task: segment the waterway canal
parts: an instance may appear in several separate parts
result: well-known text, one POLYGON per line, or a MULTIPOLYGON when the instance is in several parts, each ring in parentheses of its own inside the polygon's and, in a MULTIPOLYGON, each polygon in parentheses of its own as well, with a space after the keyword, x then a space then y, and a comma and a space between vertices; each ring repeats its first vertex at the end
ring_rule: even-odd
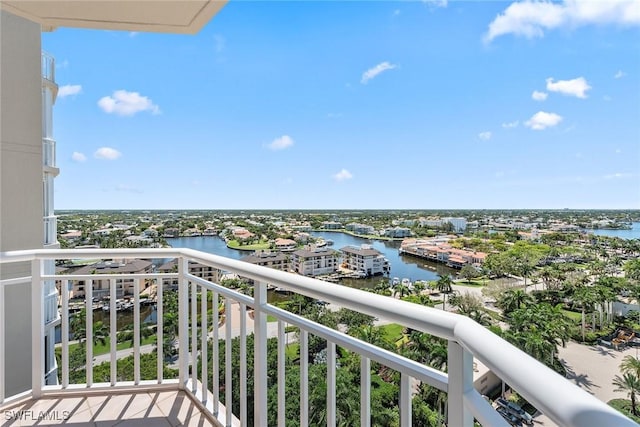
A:
MULTIPOLYGON (((439 274, 457 274, 457 270, 449 268, 442 264, 436 263, 409 255, 399 254, 400 241, 383 241, 366 239, 339 232, 311 232, 311 236, 320 237, 334 242, 332 248, 338 250, 346 246, 359 246, 366 243, 379 251, 390 261, 391 267, 390 277, 407 278, 412 281, 421 280, 437 280, 439 274)), ((251 253, 228 248, 223 239, 216 236, 170 238, 166 240, 171 246, 176 248, 181 247, 188 248, 235 259, 239 259, 251 253)), ((343 279, 342 284, 356 288, 372 287, 380 280, 381 276, 365 279, 343 279)))
POLYGON ((640 239, 640 222, 632 222, 632 229, 604 229, 588 230, 588 232, 593 234, 598 235, 613 237, 618 237, 624 239, 640 239))

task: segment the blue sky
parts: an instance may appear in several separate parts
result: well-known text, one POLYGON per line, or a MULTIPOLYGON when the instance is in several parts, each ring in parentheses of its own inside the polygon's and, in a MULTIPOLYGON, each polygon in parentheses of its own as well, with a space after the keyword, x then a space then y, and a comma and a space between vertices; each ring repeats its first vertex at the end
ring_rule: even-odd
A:
POLYGON ((55 183, 55 209, 271 209, 640 208, 640 2, 575 0, 550 3, 506 2, 250 2, 233 0, 196 36, 67 29, 43 34, 43 49, 55 56, 60 94, 54 108, 54 130, 60 174, 55 183))

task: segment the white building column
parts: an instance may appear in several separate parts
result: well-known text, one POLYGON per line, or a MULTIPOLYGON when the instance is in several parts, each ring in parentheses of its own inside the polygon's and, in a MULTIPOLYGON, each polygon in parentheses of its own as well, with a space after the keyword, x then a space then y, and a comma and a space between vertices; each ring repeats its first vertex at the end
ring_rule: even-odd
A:
MULTIPOLYGON (((0 15, 0 251, 8 251, 43 247, 43 198, 41 56, 41 25, 1 10, 0 15)), ((24 285, 8 287, 5 291, 6 305, 6 315, 5 358, 7 395, 31 389, 31 284, 29 280, 24 285)), ((0 272, 2 278, 31 276, 29 262, 18 265, 5 265, 0 272)))

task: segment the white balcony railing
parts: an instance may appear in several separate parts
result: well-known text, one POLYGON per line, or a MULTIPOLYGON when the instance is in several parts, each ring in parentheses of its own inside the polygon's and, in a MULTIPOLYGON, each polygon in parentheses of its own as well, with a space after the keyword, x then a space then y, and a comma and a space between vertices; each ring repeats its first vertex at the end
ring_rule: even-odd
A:
POLYGON ((44 239, 43 244, 48 245, 57 244, 57 217, 52 215, 53 216, 47 216, 43 217, 44 235, 43 233, 44 239))
POLYGON ((56 151, 55 140, 48 138, 43 138, 43 165, 46 166, 56 168, 56 159, 55 155, 56 151))
POLYGON ((45 52, 42 52, 41 57, 42 78, 43 78, 52 82, 55 82, 55 58, 51 55, 45 52))
MULTIPOLYGON (((465 317, 334 284, 187 249, 170 249, 106 250, 37 250, 0 253, 0 265, 31 261, 32 277, 0 280, 0 354, 4 355, 12 343, 4 343, 5 329, 9 326, 5 319, 5 288, 29 281, 32 285, 32 388, 27 394, 34 398, 54 394, 60 396, 75 390, 109 390, 174 386, 188 392, 223 425, 247 425, 247 337, 246 310, 254 309, 253 407, 256 425, 266 425, 268 407, 267 346, 267 315, 277 318, 277 390, 278 426, 285 426, 285 323, 300 328, 300 425, 307 426, 310 417, 308 348, 310 335, 327 339, 326 407, 327 425, 336 425, 336 346, 343 347, 359 355, 361 363, 361 426, 370 426, 370 362, 375 361, 400 373, 400 425, 406 427, 411 425, 412 378, 448 393, 447 425, 454 427, 472 427, 474 417, 484 426, 507 426, 506 422, 473 387, 473 357, 477 358, 557 424, 563 426, 597 427, 610 426, 630 427, 636 424, 478 324, 465 317), (90 343, 93 339, 92 281, 107 280, 111 297, 116 295, 116 279, 134 279, 134 368, 133 383, 119 381, 116 369, 116 298, 110 298, 110 377, 107 383, 94 383, 93 369, 87 369, 83 385, 74 385, 69 382, 69 301, 67 289, 70 281, 85 280, 86 340, 90 343), (273 306, 267 303, 267 284, 401 324, 448 340, 448 373, 436 370, 273 306), (143 280, 171 281, 178 278, 178 380, 163 378, 163 357, 158 357, 156 378, 152 381, 142 381, 140 367, 140 285, 143 280), (178 258, 178 272, 163 274, 45 275, 43 266, 46 259, 141 259, 178 258), (61 385, 44 386, 43 284, 49 280, 61 281, 61 326, 62 330, 61 385), (225 346, 225 366, 221 367, 216 343, 220 337, 218 310, 211 320, 207 314, 207 302, 211 294, 214 308, 223 300, 228 314, 232 303, 238 303, 240 312, 239 325, 234 325, 229 315, 221 332, 228 345, 234 328, 239 328, 240 347, 239 376, 232 377, 231 345, 225 346), (187 271, 191 261, 255 280, 252 297, 195 276, 187 271), (239 381, 239 411, 232 413, 233 381, 239 381), (225 371, 224 382, 219 381, 221 369, 225 371), (226 405, 221 404, 221 391, 226 405)), ((157 286, 157 355, 163 355, 163 297, 163 286, 157 286)), ((0 408, 17 398, 5 395, 5 370, 12 368, 0 362, 0 408)), ((88 345, 85 366, 93 366, 92 348, 88 345)))

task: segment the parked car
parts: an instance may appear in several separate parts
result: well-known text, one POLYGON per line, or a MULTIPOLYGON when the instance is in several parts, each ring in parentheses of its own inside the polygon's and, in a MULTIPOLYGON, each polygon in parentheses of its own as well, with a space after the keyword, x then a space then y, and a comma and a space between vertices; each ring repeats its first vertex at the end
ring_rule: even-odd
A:
POLYGON ((522 425, 522 419, 516 415, 508 411, 505 407, 500 406, 495 410, 512 426, 517 427, 521 427, 522 425))
POLYGON ((533 425, 533 419, 531 415, 525 411, 518 405, 512 402, 510 402, 502 398, 499 398, 495 400, 499 408, 502 408, 512 414, 516 416, 524 423, 530 426, 533 425))

